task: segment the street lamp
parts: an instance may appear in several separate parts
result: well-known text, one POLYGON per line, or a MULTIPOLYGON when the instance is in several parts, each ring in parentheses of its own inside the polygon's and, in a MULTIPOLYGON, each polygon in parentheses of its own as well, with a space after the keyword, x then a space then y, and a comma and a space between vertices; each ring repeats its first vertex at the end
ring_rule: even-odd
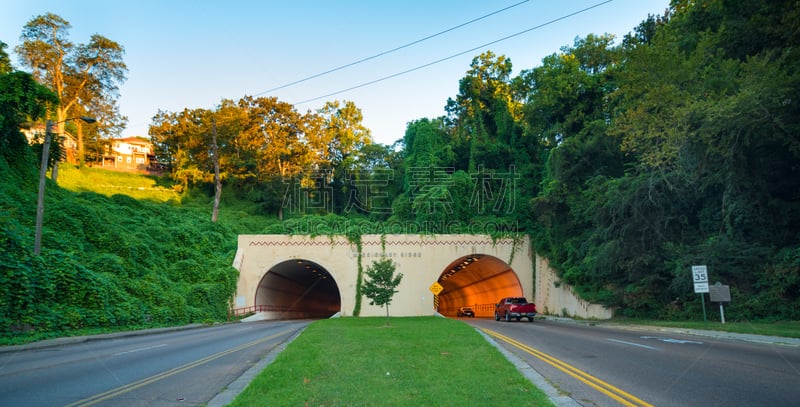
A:
POLYGON ((45 137, 43 145, 39 182, 35 235, 34 254, 38 256, 41 250, 41 241, 44 207, 44 200, 46 177, 46 172, 48 165, 49 155, 49 151, 51 140, 51 134, 53 125, 66 122, 75 119, 79 119, 88 124, 96 122, 96 118, 85 116, 70 118, 57 122, 53 122, 47 119, 45 137))

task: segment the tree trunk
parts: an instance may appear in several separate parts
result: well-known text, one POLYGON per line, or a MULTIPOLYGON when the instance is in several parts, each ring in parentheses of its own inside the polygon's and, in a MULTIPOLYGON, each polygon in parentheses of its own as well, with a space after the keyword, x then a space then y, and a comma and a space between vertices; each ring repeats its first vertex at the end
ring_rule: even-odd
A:
POLYGON ((53 165, 51 173, 51 179, 54 184, 57 184, 58 169, 60 158, 56 157, 54 157, 55 159, 53 163, 53 165))
POLYGON ((212 145, 214 169, 215 191, 215 195, 212 214, 212 222, 216 223, 218 216, 218 210, 221 197, 221 183, 219 166, 218 150, 216 132, 217 132, 215 119, 212 119, 212 145))
POLYGON ((58 115, 60 121, 56 123, 57 129, 57 134, 52 138, 52 142, 58 143, 58 149, 55 150, 59 153, 52 156, 53 164, 51 174, 51 181, 55 184, 57 184, 58 170, 59 163, 61 158, 60 154, 63 150, 63 146, 61 142, 64 131, 64 122, 67 120, 62 118, 63 115, 60 111, 58 115))
POLYGON ((84 163, 85 159, 85 153, 84 140, 82 128, 83 120, 75 120, 75 124, 77 127, 77 139, 78 149, 77 154, 78 168, 83 168, 84 163))

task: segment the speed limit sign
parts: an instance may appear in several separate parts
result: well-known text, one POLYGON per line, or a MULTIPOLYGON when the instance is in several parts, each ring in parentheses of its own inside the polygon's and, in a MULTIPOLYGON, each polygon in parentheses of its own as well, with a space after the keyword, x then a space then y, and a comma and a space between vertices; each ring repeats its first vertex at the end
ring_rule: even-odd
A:
POLYGON ((697 265, 692 267, 692 273, 694 285, 694 293, 708 293, 709 291, 708 279, 707 268, 705 265, 697 265))

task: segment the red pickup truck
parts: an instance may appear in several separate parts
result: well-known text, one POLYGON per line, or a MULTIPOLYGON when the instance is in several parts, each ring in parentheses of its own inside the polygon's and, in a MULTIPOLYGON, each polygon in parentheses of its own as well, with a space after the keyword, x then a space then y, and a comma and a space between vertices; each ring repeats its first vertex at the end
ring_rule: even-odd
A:
POLYGON ((499 301, 496 307, 494 315, 497 322, 502 318, 508 322, 513 318, 517 321, 520 321, 523 317, 527 318, 529 322, 533 322, 534 318, 537 313, 536 305, 534 303, 530 303, 523 297, 507 297, 499 301))

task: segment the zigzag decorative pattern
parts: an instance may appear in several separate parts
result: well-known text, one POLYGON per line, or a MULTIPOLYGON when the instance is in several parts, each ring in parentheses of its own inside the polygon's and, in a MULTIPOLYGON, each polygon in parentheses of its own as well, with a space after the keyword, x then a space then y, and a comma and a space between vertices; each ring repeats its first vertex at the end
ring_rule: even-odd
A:
MULTIPOLYGON (((433 240, 421 239, 419 240, 394 240, 385 242, 386 246, 453 246, 476 245, 483 245, 487 244, 502 245, 514 244, 514 239, 500 239, 493 243, 490 239, 472 240, 457 240, 453 241, 447 240, 433 240)), ((354 244, 345 240, 314 240, 292 241, 280 240, 278 241, 251 241, 248 246, 272 246, 295 247, 324 246, 349 246, 354 244)), ((362 241, 363 246, 377 246, 382 244, 380 240, 362 241)))
POLYGON ((251 241, 248 246, 292 246, 297 247, 320 246, 348 246, 352 243, 345 241, 317 241, 314 240, 310 241, 251 241))
MULTIPOLYGON (((491 240, 485 239, 487 240, 460 240, 452 241, 430 240, 402 241, 386 241, 386 246, 444 246, 477 245, 492 244, 491 240)), ((496 244, 504 244, 513 243, 513 240, 509 239, 503 239, 496 242, 496 244)), ((365 245, 380 245, 381 241, 368 241, 362 243, 365 245)))

